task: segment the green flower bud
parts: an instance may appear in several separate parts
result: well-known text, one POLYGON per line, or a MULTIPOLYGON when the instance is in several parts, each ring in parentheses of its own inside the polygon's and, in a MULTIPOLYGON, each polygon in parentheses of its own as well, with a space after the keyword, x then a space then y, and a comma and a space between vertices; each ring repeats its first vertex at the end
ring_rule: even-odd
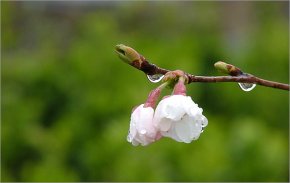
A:
POLYGON ((140 62, 140 57, 139 53, 130 47, 126 46, 122 44, 118 44, 120 45, 116 45, 115 50, 115 51, 119 57, 120 59, 129 64, 132 64, 132 62, 136 61, 140 62))
POLYGON ((215 63, 214 66, 219 72, 233 76, 238 76, 243 74, 243 72, 238 68, 233 65, 225 63, 226 62, 219 61, 215 63))

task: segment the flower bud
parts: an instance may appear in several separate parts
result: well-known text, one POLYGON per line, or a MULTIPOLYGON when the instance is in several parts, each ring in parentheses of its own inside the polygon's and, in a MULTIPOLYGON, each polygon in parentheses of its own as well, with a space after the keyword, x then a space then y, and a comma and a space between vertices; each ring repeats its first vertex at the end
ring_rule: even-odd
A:
POLYGON ((233 65, 225 63, 226 62, 219 61, 214 64, 214 65, 217 70, 225 74, 227 74, 233 76, 238 76, 243 74, 243 72, 238 68, 233 65))
POLYGON ((122 44, 118 44, 120 45, 116 45, 115 50, 119 57, 120 58, 127 63, 131 65, 133 63, 131 62, 137 61, 139 62, 140 61, 140 57, 139 53, 132 48, 124 45, 122 44))

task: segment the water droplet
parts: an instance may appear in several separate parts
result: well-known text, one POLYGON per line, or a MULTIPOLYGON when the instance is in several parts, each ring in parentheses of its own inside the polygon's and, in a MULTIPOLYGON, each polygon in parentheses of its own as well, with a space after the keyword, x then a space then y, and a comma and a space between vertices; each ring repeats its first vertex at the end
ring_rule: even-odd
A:
POLYGON ((127 137, 127 141, 130 142, 132 142, 132 138, 129 134, 127 137))
POLYGON ((206 127, 208 125, 208 121, 206 117, 204 116, 200 117, 202 118, 201 126, 204 127, 206 127))
POLYGON ((240 87, 243 91, 248 91, 246 92, 253 90, 255 88, 256 84, 248 83, 238 83, 240 87))
POLYGON ((146 134, 146 130, 141 130, 140 133, 142 134, 146 134))
POLYGON ((153 75, 147 75, 148 80, 154 83, 156 83, 162 80, 164 76, 165 75, 159 74, 155 74, 153 75))
POLYGON ((197 140, 198 139, 200 135, 199 134, 197 135, 192 138, 193 140, 197 140))

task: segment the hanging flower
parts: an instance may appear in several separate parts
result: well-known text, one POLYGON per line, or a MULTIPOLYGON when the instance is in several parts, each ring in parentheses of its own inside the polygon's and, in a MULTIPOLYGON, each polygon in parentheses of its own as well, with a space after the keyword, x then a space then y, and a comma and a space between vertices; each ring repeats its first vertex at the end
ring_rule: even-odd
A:
POLYGON ((161 137, 156 128, 153 124, 153 120, 154 110, 152 107, 144 107, 144 104, 141 104, 134 110, 131 116, 130 127, 129 133, 127 138, 128 142, 132 143, 135 147, 136 146, 140 144, 143 146, 145 146, 157 140, 161 137))
POLYGON ((161 85, 152 91, 150 93, 145 103, 140 105, 136 108, 133 111, 131 115, 130 126, 129 133, 127 137, 128 142, 132 143, 135 146, 140 145, 145 146, 161 138, 161 134, 157 130, 157 129, 153 124, 154 108, 155 106, 161 91, 166 85, 166 84, 162 85, 161 85))
POLYGON ((169 137, 179 142, 189 143, 193 140, 198 139, 203 130, 207 126, 208 122, 206 117, 202 115, 203 109, 199 108, 197 104, 192 101, 191 97, 186 96, 186 88, 184 83, 188 82, 185 74, 181 71, 174 71, 172 74, 179 76, 179 79, 175 86, 174 85, 173 95, 167 97, 160 101, 155 111, 153 122, 156 127, 160 132, 162 136, 169 137))
POLYGON ((173 95, 160 101, 155 111, 153 122, 156 127, 160 132, 162 136, 169 137, 179 142, 189 143, 193 140, 197 139, 203 131, 203 128, 207 126, 208 122, 207 118, 202 115, 203 110, 196 104, 192 101, 191 97, 187 96, 179 95, 173 95))

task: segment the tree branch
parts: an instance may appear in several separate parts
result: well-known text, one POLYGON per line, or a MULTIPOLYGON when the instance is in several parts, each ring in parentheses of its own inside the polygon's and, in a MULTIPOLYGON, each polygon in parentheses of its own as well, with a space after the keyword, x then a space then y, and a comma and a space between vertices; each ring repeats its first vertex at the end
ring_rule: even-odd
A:
MULTIPOLYGON (((231 82, 246 83, 250 83, 257 84, 262 86, 275 88, 289 91, 289 85, 259 78, 253 75, 243 72, 238 68, 232 65, 222 62, 218 62, 214 65, 217 69, 232 76, 197 76, 187 73, 186 74, 188 77, 188 83, 201 82, 205 82, 209 83, 216 82, 231 82)), ((170 71, 166 69, 159 67, 153 64, 148 61, 141 55, 136 51, 128 46, 122 45, 116 45, 116 52, 121 59, 125 62, 139 70, 143 71, 146 75, 165 74, 170 71)))

